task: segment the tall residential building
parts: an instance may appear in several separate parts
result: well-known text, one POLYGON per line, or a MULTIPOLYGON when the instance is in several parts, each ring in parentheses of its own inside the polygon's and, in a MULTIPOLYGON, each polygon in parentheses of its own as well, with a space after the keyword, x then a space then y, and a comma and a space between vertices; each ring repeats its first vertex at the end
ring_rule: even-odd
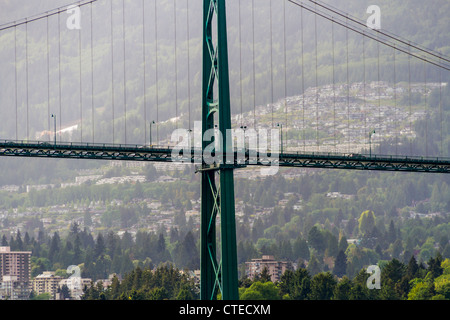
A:
POLYGON ((0 298, 5 299, 28 299, 30 291, 30 280, 31 266, 30 261, 31 255, 31 251, 11 251, 9 247, 0 247, 0 298))
POLYGON ((38 295, 45 293, 49 293, 52 299, 55 299, 57 291, 58 291, 59 287, 59 283, 62 279, 62 277, 54 275, 56 274, 54 273, 56 272, 46 271, 36 277, 33 282, 33 290, 37 296, 38 295))
POLYGON ((290 262, 283 261, 279 261, 275 260, 273 256, 269 255, 263 255, 262 258, 252 259, 251 262, 246 262, 246 273, 249 278, 254 279, 256 275, 260 275, 265 268, 266 268, 271 277, 271 281, 275 283, 280 280, 282 274, 287 270, 293 268, 290 262))

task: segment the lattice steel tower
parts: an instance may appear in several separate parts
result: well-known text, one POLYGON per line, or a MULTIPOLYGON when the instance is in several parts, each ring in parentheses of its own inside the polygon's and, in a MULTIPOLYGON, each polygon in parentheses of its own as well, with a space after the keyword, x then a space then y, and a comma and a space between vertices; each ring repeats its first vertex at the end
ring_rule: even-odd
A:
MULTIPOLYGON (((203 73, 202 96, 202 136, 208 129, 216 130, 218 120, 218 128, 223 137, 222 142, 217 151, 222 154, 221 161, 214 165, 206 165, 204 160, 200 170, 202 175, 201 192, 202 199, 201 208, 201 291, 200 295, 202 300, 214 300, 220 290, 223 300, 238 300, 238 284, 236 238, 234 183, 233 172, 235 164, 226 164, 225 154, 232 149, 232 144, 230 131, 231 123, 229 78, 226 13, 226 0, 203 0, 203 73), (221 221, 220 225, 221 249, 219 262, 216 247, 216 218, 219 213, 221 221), (215 183, 218 175, 219 183, 215 183)), ((202 141, 202 151, 212 142, 202 141)))

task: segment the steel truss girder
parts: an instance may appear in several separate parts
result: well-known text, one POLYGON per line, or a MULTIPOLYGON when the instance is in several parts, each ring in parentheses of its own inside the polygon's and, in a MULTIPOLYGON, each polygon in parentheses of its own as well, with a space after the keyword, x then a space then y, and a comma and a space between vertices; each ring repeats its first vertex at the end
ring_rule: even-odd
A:
POLYGON ((5 140, 0 142, 0 156, 47 158, 78 159, 110 160, 164 162, 179 162, 199 164, 199 171, 214 170, 221 168, 240 168, 250 166, 264 166, 277 165, 281 167, 294 167, 362 170, 412 172, 450 173, 450 158, 407 157, 397 156, 383 156, 375 155, 371 157, 362 155, 358 156, 333 153, 328 154, 312 153, 285 153, 280 155, 276 154, 259 153, 255 151, 246 151, 243 159, 238 151, 233 153, 233 163, 227 164, 202 165, 202 154, 195 149, 191 149, 187 154, 173 157, 171 147, 151 147, 139 145, 62 143, 54 144, 38 142, 5 140))

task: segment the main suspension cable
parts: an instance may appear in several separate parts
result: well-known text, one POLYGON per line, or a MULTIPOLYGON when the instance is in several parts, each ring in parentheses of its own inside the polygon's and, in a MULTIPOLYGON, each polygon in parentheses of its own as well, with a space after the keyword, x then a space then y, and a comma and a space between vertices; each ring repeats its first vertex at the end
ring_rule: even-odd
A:
MULTIPOLYGON (((396 42, 400 42, 408 47, 411 47, 433 57, 440 59, 438 60, 443 60, 450 63, 450 59, 444 56, 437 52, 430 49, 414 43, 408 40, 403 39, 399 36, 385 30, 379 29, 369 29, 373 32, 379 34, 377 35, 382 35, 396 42)), ((366 23, 330 5, 323 4, 315 0, 307 0, 312 2, 316 5, 318 5, 327 10, 361 26, 365 29, 367 29, 366 23)), ((287 0, 292 3, 300 5, 292 0, 287 0)))
POLYGON ((67 12, 67 8, 71 6, 76 6, 81 7, 94 2, 99 1, 97 0, 85 0, 83 1, 78 1, 59 8, 47 11, 46 12, 41 14, 35 15, 16 21, 0 25, 0 31, 18 27, 18 26, 26 24, 51 17, 52 16, 67 12))
MULTIPOLYGON (((434 59, 435 55, 430 52, 423 49, 419 50, 426 53, 432 57, 427 57, 421 56, 415 53, 411 53, 407 48, 398 45, 398 43, 393 43, 389 40, 383 40, 376 36, 381 34, 379 33, 376 35, 366 34, 367 37, 371 39, 379 42, 389 47, 394 48, 398 51, 411 55, 418 59, 434 65, 441 68, 450 71, 450 65, 440 63, 442 60, 446 61, 450 61, 450 59, 443 57, 439 56, 440 60, 436 61, 434 59)), ((347 21, 351 19, 347 15, 339 14, 344 18, 346 22, 334 19, 335 23, 340 25, 352 31, 357 33, 362 34, 367 31, 367 25, 363 28, 356 26, 350 26, 347 21)), ((333 20, 332 16, 330 14, 322 12, 318 10, 308 6, 303 3, 299 3, 292 0, 287 0, 295 5, 302 7, 311 12, 324 18, 328 20, 333 20)), ((403 43, 407 42, 398 40, 398 42, 403 43)), ((418 48, 417 46, 413 46, 414 48, 418 48)))

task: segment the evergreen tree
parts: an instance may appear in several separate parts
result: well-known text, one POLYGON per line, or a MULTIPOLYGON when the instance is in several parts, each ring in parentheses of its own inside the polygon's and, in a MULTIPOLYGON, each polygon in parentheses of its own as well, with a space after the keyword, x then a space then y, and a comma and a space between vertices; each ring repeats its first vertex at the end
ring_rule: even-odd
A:
POLYGON ((392 246, 392 257, 398 259, 400 258, 400 255, 403 251, 403 247, 401 239, 396 239, 392 246))
POLYGON ((120 291, 121 289, 119 280, 117 276, 118 275, 114 275, 112 279, 109 294, 110 294, 109 299, 110 300, 115 300, 119 298, 120 296, 120 291))
POLYGON ((169 252, 166 248, 166 244, 164 236, 161 232, 159 235, 159 237, 157 243, 157 247, 156 251, 157 255, 157 260, 160 262, 166 262, 171 260, 171 257, 169 252))
POLYGON ((309 274, 314 275, 319 274, 317 273, 321 272, 321 268, 320 264, 318 260, 315 256, 316 255, 312 254, 308 264, 307 271, 308 269, 309 274))
POLYGON ((286 270, 282 275, 278 284, 278 285, 280 289, 280 294, 283 296, 287 295, 291 295, 291 288, 293 287, 294 281, 294 271, 290 270, 286 270))
POLYGON ((381 274, 381 282, 382 284, 389 279, 395 285, 405 274, 406 269, 405 265, 398 260, 397 259, 393 259, 387 263, 382 269, 381 274))
POLYGON ((138 266, 137 268, 133 270, 132 277, 132 289, 137 290, 141 289, 143 282, 143 278, 142 280, 143 274, 142 269, 138 266))
POLYGON ((21 236, 20 230, 18 230, 16 235, 15 246, 15 250, 18 251, 24 251, 24 246, 21 236))
POLYGON ((350 296, 352 288, 352 284, 350 279, 346 276, 344 276, 337 284, 334 291, 333 296, 333 300, 350 300, 350 296))
POLYGON ((261 272, 259 276, 259 281, 263 283, 272 281, 271 280, 271 276, 267 267, 265 266, 261 272))
POLYGON ((432 277, 435 278, 439 277, 443 273, 443 269, 441 265, 443 260, 441 255, 438 251, 438 253, 435 258, 433 258, 431 257, 428 262, 428 270, 432 277))
POLYGON ((299 237, 294 241, 293 252, 294 256, 299 257, 304 260, 308 259, 310 257, 310 253, 309 248, 307 242, 303 238, 299 237))
POLYGON ((391 220, 390 223, 389 228, 387 234, 387 241, 390 243, 394 243, 396 239, 397 241, 397 236, 395 226, 393 220, 391 220))
POLYGON ((324 236, 317 226, 313 226, 308 233, 308 242, 313 248, 317 250, 319 254, 323 254, 324 251, 326 247, 325 239, 324 236))
POLYGON ((63 285, 60 290, 59 288, 58 291, 60 294, 63 300, 68 300, 72 299, 69 288, 68 289, 67 285, 63 285))
POLYGON ((345 235, 342 235, 342 236, 339 241, 338 250, 341 251, 345 252, 348 246, 347 237, 346 239, 345 235))
POLYGON ((106 248, 103 236, 100 232, 97 237, 95 246, 94 251, 95 258, 96 257, 101 257, 105 252, 105 248, 106 248))
POLYGON ((364 235, 366 233, 371 231, 375 226, 376 221, 375 220, 375 216, 373 211, 367 210, 361 214, 361 215, 358 221, 359 223, 359 229, 360 233, 364 235))
POLYGON ((447 244, 444 248, 442 254, 443 258, 447 258, 446 259, 450 258, 450 244, 447 244))
POLYGON ((345 251, 340 250, 336 258, 334 267, 333 272, 333 274, 339 277, 341 277, 345 275, 346 274, 347 264, 347 258, 344 252, 345 251))
POLYGON ((333 296, 335 288, 337 284, 336 280, 331 273, 327 272, 322 272, 317 274, 312 278, 311 283, 311 292, 309 296, 310 300, 330 300, 333 296))
POLYGON ((350 293, 350 300, 366 300, 370 299, 369 289, 367 287, 367 280, 369 276, 365 271, 363 268, 356 276, 353 280, 353 284, 350 293))
POLYGON ((415 258, 414 255, 412 255, 408 263, 406 270, 406 275, 410 278, 408 279, 412 279, 416 277, 419 269, 419 267, 415 258))
POLYGON ((311 278, 309 274, 305 268, 299 268, 295 271, 287 270, 281 277, 279 282, 280 292, 282 296, 288 295, 290 299, 297 300, 306 300, 310 292, 310 282, 311 278))
POLYGON ((3 235, 2 238, 1 242, 1 246, 9 246, 8 243, 7 239, 5 235, 3 235))
POLYGON ((338 242, 337 238, 330 232, 328 231, 327 230, 326 235, 327 249, 326 247, 327 256, 332 257, 336 257, 339 252, 338 242))
POLYGON ((179 300, 194 300, 194 296, 189 286, 185 285, 184 285, 179 292, 176 299, 179 300))
POLYGON ((28 232, 26 232, 24 238, 24 248, 27 248, 28 249, 31 244, 31 240, 29 235, 28 232))
POLYGON ((56 262, 57 258, 57 256, 59 253, 61 246, 61 241, 58 233, 56 232, 55 232, 51 240, 51 242, 48 255, 49 260, 53 263, 56 262))
POLYGON ((187 268, 190 270, 194 270, 199 268, 199 264, 200 258, 198 250, 192 232, 188 232, 181 243, 178 243, 174 253, 175 260, 177 265, 181 268, 187 268))

